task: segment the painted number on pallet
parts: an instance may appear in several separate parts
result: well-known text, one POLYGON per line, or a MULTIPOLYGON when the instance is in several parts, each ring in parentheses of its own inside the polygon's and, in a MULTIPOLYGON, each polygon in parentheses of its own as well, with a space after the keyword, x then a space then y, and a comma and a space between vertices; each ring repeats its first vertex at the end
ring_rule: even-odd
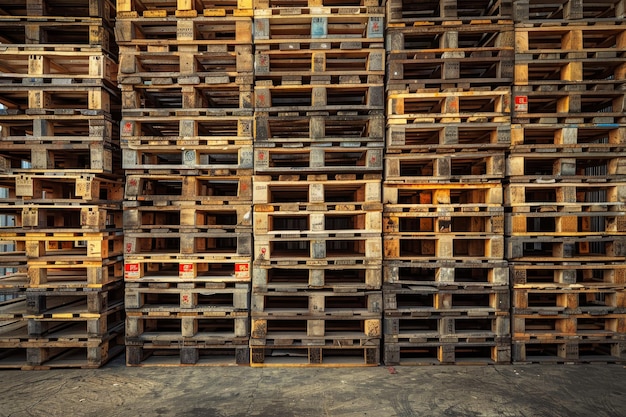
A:
POLYGON ((526 96, 516 96, 515 99, 515 104, 514 111, 519 112, 528 112, 528 97, 526 96))

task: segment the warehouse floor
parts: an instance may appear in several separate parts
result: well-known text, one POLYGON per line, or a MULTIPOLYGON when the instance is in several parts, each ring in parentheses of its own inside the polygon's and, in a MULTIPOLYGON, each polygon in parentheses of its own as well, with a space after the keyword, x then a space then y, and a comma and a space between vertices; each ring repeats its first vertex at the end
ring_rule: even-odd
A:
POLYGON ((272 368, 218 367, 126 368, 123 357, 119 357, 100 370, 2 371, 0 375, 0 416, 7 416, 217 416, 277 416, 281 417, 338 416, 410 417, 415 416, 568 416, 583 416, 606 417, 626 416, 626 369, 619 365, 566 365, 401 367, 347 368, 272 368))

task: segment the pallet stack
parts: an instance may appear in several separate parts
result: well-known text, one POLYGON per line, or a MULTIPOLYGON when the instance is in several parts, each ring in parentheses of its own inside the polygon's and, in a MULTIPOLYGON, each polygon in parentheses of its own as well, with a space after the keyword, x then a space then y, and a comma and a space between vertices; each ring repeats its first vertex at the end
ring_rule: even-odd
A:
POLYGON ((256 366, 306 366, 375 365, 379 363, 382 331, 381 250, 382 217, 381 188, 384 136, 383 92, 385 57, 383 38, 384 9, 374 0, 335 3, 317 0, 291 1, 257 0, 254 11, 255 89, 254 266, 251 311, 251 365, 256 366))
POLYGON ((4 196, 0 205, 0 213, 6 220, 0 233, 0 241, 7 250, 0 254, 0 265, 6 271, 0 279, 0 292, 11 295, 0 307, 0 368, 43 369, 58 367, 97 368, 123 350, 123 280, 122 185, 118 128, 119 94, 116 89, 117 51, 113 38, 114 5, 105 1, 73 1, 0 1, 1 80, 0 85, 0 181, 4 196))
POLYGON ((626 79, 626 28, 623 24, 626 3, 621 0, 601 2, 571 0, 553 4, 525 0, 516 2, 516 27, 515 110, 512 128, 512 147, 508 162, 510 184, 506 187, 507 225, 507 256, 510 260, 513 291, 513 361, 517 363, 623 362, 626 358, 626 294, 625 243, 626 221, 624 204, 626 193, 626 128, 624 83, 626 79))
POLYGON ((510 343, 508 269, 504 254, 503 182, 505 173, 505 153, 510 143, 510 102, 513 74, 514 42, 511 0, 465 2, 453 0, 421 1, 389 0, 387 4, 387 135, 383 190, 384 290, 385 328, 383 361, 387 364, 432 364, 507 363, 510 359, 510 343))
POLYGON ((132 365, 179 365, 248 364, 250 266, 252 246, 252 144, 253 122, 252 94, 253 80, 252 27, 253 10, 249 1, 132 1, 118 0, 116 34, 120 49, 120 82, 123 111, 121 133, 126 185, 124 200, 127 364, 132 365))

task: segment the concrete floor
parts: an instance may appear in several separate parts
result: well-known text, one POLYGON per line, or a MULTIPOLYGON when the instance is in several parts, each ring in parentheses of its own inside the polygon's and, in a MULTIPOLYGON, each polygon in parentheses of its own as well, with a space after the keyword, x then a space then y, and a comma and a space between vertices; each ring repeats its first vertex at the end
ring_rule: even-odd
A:
POLYGON ((626 369, 619 365, 544 365, 463 367, 459 366, 347 368, 274 368, 216 367, 126 368, 123 355, 99 370, 0 371, 0 416, 125 416, 189 416, 338 417, 486 416, 614 417, 626 415, 626 369))

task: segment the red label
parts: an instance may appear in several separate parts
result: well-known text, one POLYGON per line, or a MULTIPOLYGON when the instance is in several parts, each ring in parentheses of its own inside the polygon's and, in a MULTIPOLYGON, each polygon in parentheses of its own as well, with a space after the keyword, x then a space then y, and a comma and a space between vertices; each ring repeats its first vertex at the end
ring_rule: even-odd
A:
POLYGON ((124 277, 125 275, 125 279, 136 279, 140 278, 140 265, 135 263, 136 264, 130 264, 126 263, 124 267, 125 272, 124 277))
POLYGON ((241 279, 249 279, 250 277, 250 272, 249 270, 250 268, 248 263, 239 263, 235 264, 235 277, 241 279))
POLYGON ((526 96, 516 96, 515 99, 515 103, 514 110, 518 112, 527 112, 528 110, 528 97, 526 96))

